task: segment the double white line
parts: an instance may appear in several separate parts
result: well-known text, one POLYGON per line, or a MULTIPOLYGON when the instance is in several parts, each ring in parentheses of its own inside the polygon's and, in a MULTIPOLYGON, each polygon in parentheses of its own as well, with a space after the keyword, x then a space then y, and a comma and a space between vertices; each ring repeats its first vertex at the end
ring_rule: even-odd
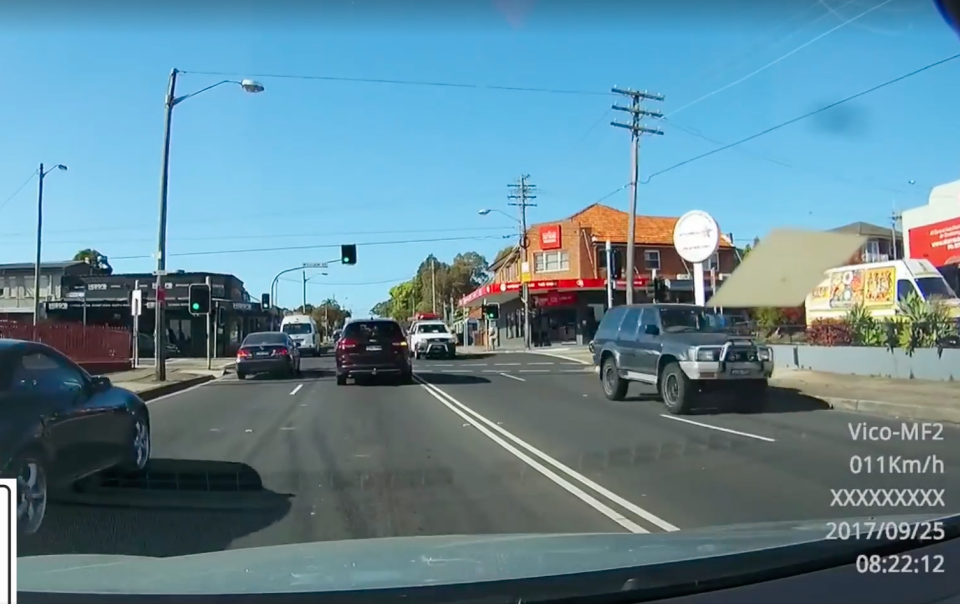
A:
POLYGON ((591 507, 629 531, 635 533, 649 533, 649 531, 590 493, 586 489, 590 490, 663 531, 677 531, 679 528, 612 492, 558 461, 469 408, 436 386, 415 375, 415 380, 438 401, 494 442, 559 486, 591 507))

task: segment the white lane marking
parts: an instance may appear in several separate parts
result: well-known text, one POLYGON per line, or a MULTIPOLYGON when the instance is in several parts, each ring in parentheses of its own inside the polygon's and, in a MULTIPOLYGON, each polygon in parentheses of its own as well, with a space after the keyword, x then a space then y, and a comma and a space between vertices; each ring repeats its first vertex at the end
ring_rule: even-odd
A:
POLYGON ((481 367, 486 366, 489 364, 487 363, 475 363, 471 364, 467 363, 469 364, 462 364, 462 366, 467 367, 481 367))
POLYGON ((551 353, 540 352, 532 354, 540 354, 544 356, 550 356, 582 365, 592 365, 594 362, 564 355, 551 353))
POLYGON ((303 386, 303 384, 299 384, 289 393, 291 396, 297 394, 297 392, 301 390, 303 386))
POLYGON ((518 371, 521 373, 550 373, 550 370, 527 370, 523 369, 518 371))
POLYGON ((522 364, 520 363, 496 363, 493 365, 498 366, 519 366, 522 364))
POLYGON ((515 380, 523 382, 527 381, 526 380, 517 376, 510 375, 510 374, 500 372, 499 375, 515 380))
MULTIPOLYGON (((680 528, 643 509, 586 477, 539 450, 462 403, 438 387, 418 377, 418 381, 437 398, 444 398, 444 404, 469 421, 471 416, 538 457, 545 462, 615 503, 653 524, 666 531, 678 531, 680 528), (450 405, 455 405, 456 409, 450 405)), ((501 440, 494 440, 503 446, 501 440)), ((642 529, 641 532, 649 532, 642 529)))
MULTIPOLYGON (((464 412, 470 410, 461 404, 441 390, 417 377, 423 388, 432 396, 468 423, 464 425, 470 425, 525 463, 565 490, 632 533, 648 533, 650 532, 597 499, 507 442, 471 416, 464 412)), ((489 425, 505 434, 510 435, 505 430, 483 418, 489 425)))
POLYGON ((471 373, 474 371, 470 370, 458 369, 454 369, 452 370, 439 370, 440 373, 471 373))
POLYGON ((547 365, 553 365, 557 363, 552 362, 530 362, 526 364, 530 366, 547 365))
POLYGON ((145 401, 146 406, 154 403, 196 390, 204 386, 232 377, 225 375, 218 378, 216 378, 210 381, 195 385, 180 391, 158 397, 149 401, 145 401))
POLYGON ((295 430, 295 427, 290 426, 280 427, 281 432, 282 431, 290 431, 295 430))
POLYGON ((661 417, 672 420, 678 421, 697 426, 718 431, 755 439, 767 442, 776 442, 774 439, 758 435, 725 428, 707 424, 666 414, 661 414, 661 417))

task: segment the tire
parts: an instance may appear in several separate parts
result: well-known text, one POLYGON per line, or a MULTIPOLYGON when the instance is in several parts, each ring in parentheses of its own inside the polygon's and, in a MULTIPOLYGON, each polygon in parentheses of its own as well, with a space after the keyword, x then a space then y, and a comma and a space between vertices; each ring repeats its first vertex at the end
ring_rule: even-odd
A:
POLYGON ((602 363, 600 375, 601 382, 604 393, 607 399, 615 401, 621 401, 625 399, 630 383, 619 376, 619 369, 615 360, 612 356, 608 356, 602 363))
POLYGON ((408 371, 403 373, 402 373, 399 379, 399 383, 403 385, 408 385, 414 383, 413 376, 413 371, 408 371))
POLYGON ((659 380, 658 389, 668 411, 673 415, 688 415, 695 405, 697 394, 697 384, 688 378, 677 362, 669 362, 663 370, 659 380))
POLYGON ((49 492, 45 457, 38 452, 28 451, 16 457, 10 464, 10 474, 17 479, 17 492, 15 502, 17 506, 17 529, 19 534, 26 535, 32 535, 38 533, 42 527, 48 502, 49 492))
POLYGON ((344 375, 337 375, 336 378, 336 382, 338 386, 343 386, 347 384, 347 377, 344 375))
POLYGON ((122 472, 136 472, 143 471, 149 462, 152 451, 152 435, 149 417, 141 412, 136 412, 131 415, 131 422, 127 458, 119 465, 122 472))
POLYGON ((238 380, 243 381, 246 377, 246 373, 238 371, 236 375, 238 380))

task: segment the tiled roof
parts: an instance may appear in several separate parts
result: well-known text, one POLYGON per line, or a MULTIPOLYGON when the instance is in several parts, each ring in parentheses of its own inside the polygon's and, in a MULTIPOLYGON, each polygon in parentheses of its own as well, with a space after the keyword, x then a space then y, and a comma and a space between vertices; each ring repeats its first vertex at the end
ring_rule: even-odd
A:
MULTIPOLYGON (((584 228, 590 228, 593 236, 600 240, 610 240, 611 242, 622 243, 627 241, 628 222, 629 218, 627 213, 599 203, 595 203, 568 218, 584 228)), ((673 232, 679 217, 648 216, 637 215, 635 226, 635 242, 653 245, 673 246, 673 232)), ((726 248, 733 246, 724 233, 721 237, 721 247, 726 248)))

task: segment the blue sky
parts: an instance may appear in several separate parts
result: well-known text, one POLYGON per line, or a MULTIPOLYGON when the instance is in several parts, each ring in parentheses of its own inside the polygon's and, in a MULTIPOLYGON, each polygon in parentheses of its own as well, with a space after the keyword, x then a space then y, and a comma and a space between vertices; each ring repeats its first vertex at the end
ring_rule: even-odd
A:
MULTIPOLYGON (((33 260, 36 181, 11 197, 41 161, 70 167, 46 179, 44 260, 63 260, 85 246, 108 254, 117 272, 151 271, 156 238, 163 99, 170 68, 256 77, 267 89, 257 96, 226 85, 189 100, 175 110, 170 189, 168 268, 235 273, 257 298, 278 271, 307 262, 337 258, 339 243, 360 243, 357 267, 334 267, 310 281, 310 302, 334 295, 362 315, 431 253, 448 262, 459 251, 476 250, 492 258, 516 227, 503 215, 477 216, 481 207, 509 211, 506 186, 524 172, 540 188, 533 223, 564 217, 622 187, 629 179, 629 135, 609 125, 612 85, 662 92, 665 136, 643 139, 641 179, 701 153, 738 139, 960 51, 960 45, 929 2, 897 0, 827 34, 883 0, 721 4, 707 15, 700 4, 642 12, 600 2, 550 9, 542 2, 476 2, 469 11, 396 13, 376 4, 364 11, 324 13, 288 2, 269 15, 241 11, 223 22, 176 4, 171 18, 152 20, 145 15, 43 21, 8 17, 0 41, 3 131, 0 160, 0 263, 33 260), (481 86, 462 88, 268 77, 272 74, 427 81, 481 86), (482 85, 569 89, 600 94, 560 94, 482 89, 482 85), (249 252, 236 250, 325 245, 329 248, 249 252), (430 243, 416 240, 458 237, 475 239, 430 243)), ((859 220, 887 225, 891 210, 924 204, 931 186, 957 178, 959 60, 738 147, 654 176, 639 188, 640 213, 676 216, 694 208, 708 211, 743 243, 778 226, 828 228, 859 220)), ((180 78, 178 93, 189 93, 225 78, 188 72, 180 78)), ((278 302, 291 307, 299 302, 299 285, 283 281, 278 302)), ((627 188, 603 202, 626 210, 627 188)))

